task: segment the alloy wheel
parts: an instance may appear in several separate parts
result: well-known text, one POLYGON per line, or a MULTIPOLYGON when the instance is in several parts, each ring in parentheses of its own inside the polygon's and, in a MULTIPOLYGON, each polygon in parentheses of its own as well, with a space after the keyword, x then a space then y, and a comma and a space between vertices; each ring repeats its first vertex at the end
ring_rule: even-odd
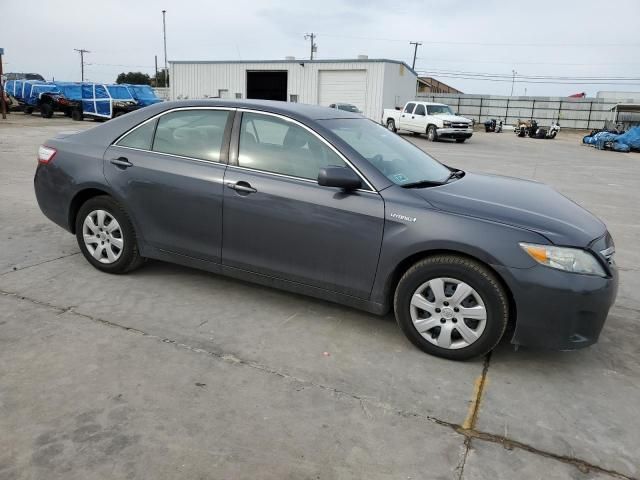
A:
POLYGON ((487 311, 483 300, 476 290, 465 282, 452 278, 434 278, 422 284, 412 295, 410 305, 410 313, 413 324, 420 335, 432 344, 445 349, 458 349, 466 347, 476 342, 483 333, 487 323, 487 311))
POLYGON ((94 210, 87 215, 83 223, 83 237, 84 243, 89 253, 99 262, 105 264, 111 264, 115 262, 119 259, 123 252, 124 240, 122 230, 118 222, 108 211, 102 210, 94 210))

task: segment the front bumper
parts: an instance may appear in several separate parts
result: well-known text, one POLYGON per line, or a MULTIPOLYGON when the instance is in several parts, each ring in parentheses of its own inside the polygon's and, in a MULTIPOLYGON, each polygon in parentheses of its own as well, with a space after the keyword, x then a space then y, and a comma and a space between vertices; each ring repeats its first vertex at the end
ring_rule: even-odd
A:
POLYGON ((473 133, 473 128, 438 128, 437 133, 438 137, 445 138, 470 138, 473 133))
POLYGON ((602 277, 569 273, 539 265, 527 269, 510 268, 498 266, 493 266, 506 282, 512 292, 515 305, 516 327, 511 342, 518 345, 557 350, 572 350, 582 348, 597 342, 610 308, 615 300, 618 286, 618 274, 615 266, 611 267, 611 277, 602 277))

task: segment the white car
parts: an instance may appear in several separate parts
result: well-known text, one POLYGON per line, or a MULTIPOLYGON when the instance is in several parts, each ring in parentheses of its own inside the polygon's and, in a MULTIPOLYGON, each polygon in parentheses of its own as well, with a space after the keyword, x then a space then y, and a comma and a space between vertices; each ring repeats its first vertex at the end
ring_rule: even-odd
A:
POLYGON ((382 123, 390 130, 394 132, 401 130, 422 134, 426 134, 429 141, 434 141, 440 138, 453 138, 460 144, 473 135, 473 123, 471 119, 455 115, 448 105, 436 103, 416 101, 412 101, 407 103, 402 110, 390 109, 384 109, 382 123))

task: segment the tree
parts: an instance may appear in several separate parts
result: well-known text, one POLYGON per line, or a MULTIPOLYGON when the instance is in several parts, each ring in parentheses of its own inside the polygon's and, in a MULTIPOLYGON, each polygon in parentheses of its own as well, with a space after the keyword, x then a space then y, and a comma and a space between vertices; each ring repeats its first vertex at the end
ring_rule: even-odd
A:
POLYGON ((167 86, 167 82, 169 79, 167 74, 166 78, 167 77, 165 80, 165 70, 163 69, 158 72, 157 76, 153 78, 152 82, 155 87, 163 87, 167 86))
POLYGON ((118 74, 116 81, 117 84, 127 83, 130 84, 138 84, 151 85, 151 77, 147 74, 140 72, 133 72, 123 73, 125 72, 118 74))

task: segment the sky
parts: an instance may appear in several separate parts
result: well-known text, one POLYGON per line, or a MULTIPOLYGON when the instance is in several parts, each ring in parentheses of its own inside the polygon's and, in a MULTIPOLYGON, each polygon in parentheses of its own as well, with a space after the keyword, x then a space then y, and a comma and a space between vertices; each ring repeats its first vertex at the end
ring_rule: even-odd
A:
POLYGON ((640 0, 618 0, 609 6, 600 1, 592 0, 528 2, 503 1, 325 0, 320 1, 256 0, 213 1, 201 0, 63 0, 30 0, 27 20, 23 2, 0 0, 3 21, 0 30, 0 47, 5 49, 4 72, 38 72, 48 79, 80 81, 80 57, 74 49, 87 48, 85 78, 92 81, 111 82, 123 71, 141 71, 153 75, 155 54, 161 67, 163 63, 162 9, 166 10, 168 60, 247 60, 282 59, 286 56, 309 58, 309 41, 304 39, 305 33, 317 33, 318 59, 354 58, 361 53, 374 58, 388 58, 412 63, 413 47, 408 41, 420 41, 415 69, 426 76, 432 76, 466 93, 510 95, 515 69, 514 95, 566 96, 579 92, 594 96, 598 90, 640 91, 640 41, 637 24, 640 14, 640 0))

